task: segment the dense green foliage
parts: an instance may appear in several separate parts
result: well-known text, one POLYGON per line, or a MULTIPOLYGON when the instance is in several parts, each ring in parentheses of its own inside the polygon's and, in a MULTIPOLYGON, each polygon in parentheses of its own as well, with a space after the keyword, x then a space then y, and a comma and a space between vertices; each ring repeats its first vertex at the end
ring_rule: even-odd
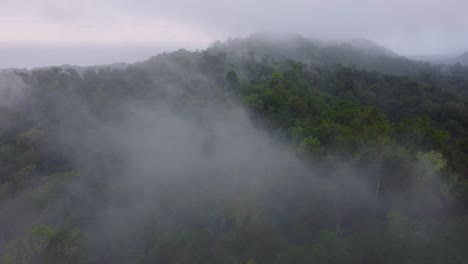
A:
POLYGON ((468 66, 428 66, 397 57, 363 54, 347 46, 319 47, 302 39, 277 45, 256 38, 219 43, 201 52, 180 51, 159 55, 124 69, 103 69, 80 72, 69 69, 40 69, 17 74, 26 87, 25 96, 13 104, 0 103, 0 253, 3 263, 233 263, 249 264, 272 263, 464 263, 468 261, 468 165, 468 66), (241 140, 237 139, 236 129, 245 126, 244 121, 233 122, 228 113, 239 104, 244 105, 257 131, 267 131, 257 138, 251 130, 239 130, 241 140), (272 138, 276 145, 260 155, 242 152, 264 137, 272 138), (159 125, 172 126, 165 139, 183 141, 157 145, 159 125), (212 120, 213 112, 229 121, 224 134, 217 132, 221 122, 212 120), (185 121, 158 115, 161 104, 185 121), (157 156, 174 151, 175 155, 157 156), (134 112, 133 107, 146 109, 134 112))

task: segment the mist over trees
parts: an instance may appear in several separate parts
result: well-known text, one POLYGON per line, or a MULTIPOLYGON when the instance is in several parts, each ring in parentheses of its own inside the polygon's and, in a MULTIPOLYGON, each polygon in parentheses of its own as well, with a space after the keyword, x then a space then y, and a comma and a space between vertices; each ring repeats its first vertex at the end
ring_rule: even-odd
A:
POLYGON ((5 71, 0 74, 0 258, 5 263, 233 263, 250 264, 273 263, 463 263, 468 261, 468 214, 468 113, 467 109, 468 67, 460 65, 431 65, 405 59, 384 48, 362 40, 344 44, 327 44, 297 36, 279 37, 254 35, 250 37, 218 42, 199 52, 182 50, 157 55, 145 61, 121 67, 99 67, 87 68, 55 67, 22 71, 5 71))

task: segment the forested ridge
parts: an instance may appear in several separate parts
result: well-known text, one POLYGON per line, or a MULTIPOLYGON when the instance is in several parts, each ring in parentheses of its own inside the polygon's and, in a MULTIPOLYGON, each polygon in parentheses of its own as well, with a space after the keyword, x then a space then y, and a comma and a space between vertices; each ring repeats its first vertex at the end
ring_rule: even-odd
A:
POLYGON ((281 39, 255 35, 250 37, 219 42, 202 51, 181 50, 157 55, 145 61, 118 68, 107 67, 75 69, 67 67, 54 67, 24 71, 4 71, 0 75, 0 263, 233 263, 250 264, 273 263, 462 263, 468 262, 468 65, 431 65, 406 59, 378 46, 359 47, 348 44, 325 45, 297 36, 281 39))

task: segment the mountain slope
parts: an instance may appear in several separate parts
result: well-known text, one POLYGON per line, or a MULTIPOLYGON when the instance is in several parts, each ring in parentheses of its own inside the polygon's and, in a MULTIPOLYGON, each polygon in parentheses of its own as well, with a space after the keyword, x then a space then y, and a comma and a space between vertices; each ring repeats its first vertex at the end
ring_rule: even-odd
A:
POLYGON ((345 42, 326 42, 308 39, 300 35, 274 36, 266 34, 255 34, 245 38, 231 39, 225 42, 216 42, 206 51, 211 52, 224 52, 233 58, 248 57, 254 57, 258 60, 283 60, 288 59, 302 62, 306 64, 318 66, 341 64, 349 66, 355 66, 362 69, 379 71, 384 73, 404 75, 407 74, 413 74, 421 69, 425 68, 428 66, 397 55, 393 52, 370 41, 361 39, 356 39, 345 42))
POLYGON ((0 262, 8 264, 34 264, 188 263, 262 264, 275 263, 403 263, 429 264, 466 262, 468 239, 462 231, 468 229, 468 173, 466 88, 468 84, 468 66, 430 67, 428 72, 414 64, 358 52, 349 44, 327 45, 295 36, 284 39, 255 36, 216 44, 206 50, 194 52, 185 50, 157 55, 143 62, 116 67, 67 68, 63 66, 0 74, 0 162, 0 262), (415 65, 412 75, 391 75, 380 72, 365 60, 358 66, 335 65, 335 61, 349 63, 373 57, 396 66, 415 65))
POLYGON ((456 58, 454 60, 455 63, 459 63, 464 65, 468 65, 468 51, 460 55, 456 58))

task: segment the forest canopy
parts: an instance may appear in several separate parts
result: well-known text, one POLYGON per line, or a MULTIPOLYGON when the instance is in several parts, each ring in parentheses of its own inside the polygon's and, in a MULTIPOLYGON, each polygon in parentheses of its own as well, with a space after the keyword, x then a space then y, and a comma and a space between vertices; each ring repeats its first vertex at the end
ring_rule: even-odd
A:
POLYGON ((56 67, 3 71, 0 75, 0 257, 2 263, 231 263, 251 264, 272 263, 463 263, 468 261, 468 91, 468 65, 432 65, 403 58, 379 46, 363 49, 348 43, 325 45, 295 35, 279 39, 258 34, 250 37, 218 42, 201 51, 182 50, 157 55, 145 61, 121 67, 56 67))

